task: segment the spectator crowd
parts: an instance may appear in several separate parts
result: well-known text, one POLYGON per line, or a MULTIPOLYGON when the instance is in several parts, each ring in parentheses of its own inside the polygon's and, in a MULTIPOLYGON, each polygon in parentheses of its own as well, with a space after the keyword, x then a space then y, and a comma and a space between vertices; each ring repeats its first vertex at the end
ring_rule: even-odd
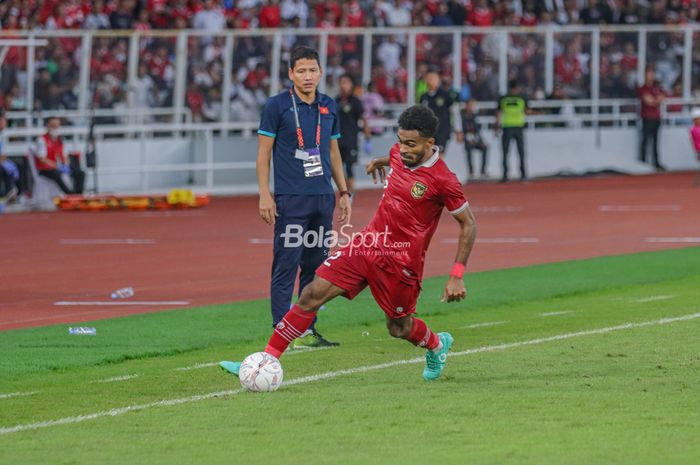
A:
MULTIPOLYGON (((187 46, 187 83, 183 100, 196 121, 219 121, 225 111, 230 120, 255 120, 270 91, 273 36, 237 36, 233 44, 232 76, 224 76, 225 37, 216 34, 226 30, 257 30, 267 28, 305 27, 331 31, 337 28, 428 26, 484 26, 484 33, 463 34, 459 65, 464 84, 458 91, 461 98, 494 101, 498 95, 499 36, 488 32, 488 26, 516 26, 594 24, 684 24, 698 22, 700 15, 697 0, 526 0, 504 1, 476 0, 171 0, 7 0, 0 2, 0 37, 11 38, 20 30, 137 30, 145 33, 139 37, 136 73, 128 80, 129 38, 120 34, 94 36, 90 53, 90 103, 96 108, 144 108, 173 107, 174 98, 176 35, 147 34, 149 30, 206 30, 206 35, 189 35, 187 46), (225 79, 231 82, 229 95, 222 99, 225 79)), ((0 81, 2 111, 75 109, 78 105, 79 65, 83 51, 80 36, 51 37, 47 46, 37 48, 33 102, 26 102, 26 49, 12 46, 4 60, 0 81)), ((555 90, 547 96, 544 89, 545 35, 528 31, 509 34, 508 79, 517 79, 530 99, 590 98, 591 35, 587 33, 555 32, 554 68, 555 90)), ((404 103, 408 95, 408 36, 388 32, 372 36, 369 102, 404 103)), ((633 97, 637 85, 638 59, 636 33, 603 31, 601 35, 600 96, 604 98, 633 97)), ((345 72, 362 82, 364 57, 363 34, 347 33, 330 35, 327 48, 326 93, 337 94, 337 78, 345 72)), ((648 35, 647 62, 655 64, 660 81, 670 95, 680 92, 683 46, 683 33, 659 32, 648 35)), ((416 38, 417 93, 424 91, 427 69, 437 69, 449 88, 453 73, 453 41, 450 34, 419 33, 416 38)), ((318 48, 319 36, 284 34, 281 59, 285 60, 293 46, 304 43, 318 48)), ((700 79, 700 47, 695 46, 692 79, 700 79)), ((280 83, 286 82, 286 66, 280 66, 280 83)), ((693 82, 693 88, 700 88, 700 82, 693 82)))

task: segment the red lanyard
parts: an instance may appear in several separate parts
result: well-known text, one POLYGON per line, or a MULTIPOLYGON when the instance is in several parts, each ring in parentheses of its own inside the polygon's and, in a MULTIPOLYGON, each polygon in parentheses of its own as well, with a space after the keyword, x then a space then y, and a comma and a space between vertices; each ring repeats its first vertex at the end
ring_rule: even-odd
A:
MULTIPOLYGON (((296 130, 299 148, 303 150, 304 148, 304 140, 302 130, 300 124, 297 107, 293 90, 290 88, 290 95, 292 100, 296 126, 296 130)), ((316 148, 320 150, 321 123, 320 108, 320 103, 318 106, 318 116, 316 130, 316 148)))

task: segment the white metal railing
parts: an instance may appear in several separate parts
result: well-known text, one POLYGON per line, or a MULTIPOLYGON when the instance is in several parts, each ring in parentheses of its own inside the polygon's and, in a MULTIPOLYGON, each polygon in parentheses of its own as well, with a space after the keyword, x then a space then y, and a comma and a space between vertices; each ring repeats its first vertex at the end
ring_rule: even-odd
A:
MULTIPOLYGON (((399 37, 407 59, 407 101, 403 104, 411 104, 415 102, 416 64, 416 37, 421 36, 451 38, 453 85, 458 89, 467 79, 462 74, 461 63, 465 37, 492 37, 497 45, 497 71, 498 91, 502 94, 506 92, 513 38, 527 34, 536 36, 544 52, 545 60, 543 86, 546 93, 551 92, 554 84, 554 45, 560 37, 578 34, 586 36, 591 48, 585 52, 590 61, 588 85, 585 93, 595 100, 599 95, 599 78, 601 49, 600 34, 623 34, 633 37, 637 54, 637 82, 640 82, 649 57, 649 49, 655 34, 674 34, 682 44, 683 55, 679 62, 683 98, 691 99, 694 84, 691 72, 694 50, 699 47, 697 36, 700 31, 700 25, 668 26, 662 25, 628 26, 605 26, 469 27, 374 28, 298 29, 225 30, 212 34, 207 31, 188 30, 168 31, 81 31, 69 30, 47 31, 17 31, 16 38, 33 40, 26 48, 27 58, 25 102, 33 102, 33 83, 36 75, 34 53, 47 40, 59 38, 80 41, 80 54, 77 117, 76 112, 66 113, 79 120, 88 120, 90 113, 91 87, 90 62, 94 41, 106 38, 120 38, 128 40, 129 57, 126 83, 128 108, 134 110, 133 96, 127 91, 134 88, 142 41, 160 38, 172 38, 174 74, 172 107, 152 110, 154 115, 174 115, 173 123, 184 121, 187 114, 185 91, 187 87, 188 40, 191 36, 206 39, 217 37, 224 39, 225 49, 223 56, 221 93, 222 122, 230 121, 229 97, 236 42, 248 37, 265 38, 266 59, 271 67, 269 93, 274 93, 281 89, 280 71, 285 66, 282 62, 283 44, 288 37, 313 37, 322 52, 327 51, 329 38, 352 36, 362 40, 362 82, 371 80, 371 70, 374 62, 373 47, 378 39, 391 35, 399 37)), ((25 120, 28 127, 37 124, 28 112, 12 112, 11 117, 25 120)), ((106 118, 124 114, 124 110, 98 109, 106 118)), ((321 64, 325 69, 328 62, 328 53, 321 53, 321 64)), ((326 83, 324 78, 320 85, 322 91, 326 83)))
MULTIPOLYGON (((6 115, 16 126, 5 131, 10 139, 9 155, 25 154, 29 143, 43 133, 41 118, 58 115, 72 124, 61 129, 69 149, 81 151, 88 133, 88 125, 93 120, 113 119, 115 124, 98 123, 93 130, 98 141, 119 138, 141 141, 138 165, 119 167, 97 167, 96 176, 131 174, 142 176, 142 191, 149 191, 149 173, 201 171, 206 175, 205 190, 216 192, 214 173, 219 170, 247 170, 255 167, 251 161, 216 161, 213 149, 214 140, 223 135, 255 136, 258 119, 234 123, 228 101, 237 42, 248 37, 265 39, 267 63, 270 68, 270 92, 274 93, 282 88, 283 50, 290 37, 313 37, 317 39, 322 68, 327 68, 329 39, 344 36, 356 36, 362 45, 361 70, 363 83, 370 80, 372 67, 376 62, 373 49, 378 40, 389 35, 399 36, 407 61, 407 102, 385 104, 386 116, 372 119, 369 123, 380 132, 396 128, 396 114, 415 101, 416 68, 417 38, 422 35, 449 38, 451 45, 453 86, 458 89, 468 78, 462 75, 462 51, 467 44, 465 38, 490 36, 496 45, 496 69, 491 79, 497 81, 499 93, 506 93, 509 66, 514 66, 509 54, 514 38, 524 34, 536 35, 545 57, 542 83, 546 92, 552 91, 555 81, 554 60, 558 36, 584 34, 590 41, 587 98, 564 100, 529 100, 533 113, 527 119, 529 127, 577 128, 626 127, 634 125, 638 119, 637 99, 600 99, 601 35, 611 33, 633 37, 637 56, 636 78, 639 82, 650 57, 648 51, 656 34, 674 34, 681 42, 683 54, 680 58, 682 97, 667 100, 662 107, 662 116, 666 124, 676 125, 688 122, 691 107, 700 105, 700 100, 692 92, 700 90, 700 80, 691 74, 695 54, 700 50, 700 25, 679 26, 586 26, 515 28, 491 27, 388 28, 368 29, 337 28, 331 31, 315 29, 249 30, 228 30, 215 33, 225 41, 222 63, 221 121, 206 123, 195 122, 186 100, 189 37, 211 38, 207 31, 49 31, 19 32, 16 37, 32 40, 26 47, 27 59, 25 101, 34 101, 35 50, 55 38, 73 38, 81 43, 77 110, 44 111, 40 113, 29 111, 11 111, 6 115), (134 89, 142 40, 157 38, 171 38, 174 44, 173 53, 174 77, 172 107, 138 108, 130 93, 123 108, 91 108, 92 92, 90 63, 93 43, 98 39, 118 37, 128 40, 128 66, 125 89, 134 89), (203 162, 155 164, 150 162, 143 141, 163 134, 175 138, 201 138, 205 141, 203 162), (669 111, 669 107, 681 106, 681 111, 669 111), (558 107, 562 113, 551 114, 558 107)), ((485 101, 478 104, 484 115, 480 118, 487 128, 494 123, 495 101, 485 101)))
MULTIPOLYGON (((98 143, 121 137, 124 141, 139 140, 138 163, 125 166, 104 166, 100 162, 100 150, 98 145, 98 168, 89 171, 89 176, 135 175, 141 178, 139 192, 163 191, 151 187, 148 179, 153 173, 183 173, 204 172, 205 181, 194 187, 195 191, 218 193, 237 193, 236 186, 215 186, 214 173, 224 170, 254 170, 255 161, 215 160, 213 145, 216 138, 226 135, 248 138, 254 137, 258 126, 258 122, 192 123, 160 123, 146 124, 98 125, 94 127, 94 135, 98 143), (172 139, 187 140, 200 139, 204 141, 203 156, 201 160, 178 163, 152 163, 144 141, 154 138, 157 133, 172 139)), ((625 128, 634 124, 638 118, 636 111, 621 111, 625 106, 634 108, 635 100, 589 101, 578 102, 556 101, 539 102, 532 107, 535 112, 571 103, 573 111, 564 115, 540 113, 530 114, 526 119, 530 128, 545 127, 564 130, 587 127, 593 130, 609 127, 625 128), (612 109, 608 114, 591 110, 608 105, 612 109), (575 110, 586 109, 586 112, 575 110)), ((5 152, 10 155, 24 155, 32 143, 45 132, 41 127, 29 128, 8 128, 5 133, 11 143, 5 152)), ((89 131, 86 126, 63 126, 58 133, 64 137, 66 152, 83 152, 89 131)), ((369 121, 372 127, 382 133, 394 131, 397 126, 397 118, 380 118, 369 121)), ((681 112, 663 112, 667 124, 688 124, 691 114, 685 110, 681 112)), ((494 126, 495 116, 484 116, 479 118, 487 131, 494 126)), ((700 101, 689 101, 682 99, 670 99, 666 104, 675 105, 700 104, 700 101)), ((241 192, 249 192, 255 181, 252 177, 249 185, 238 186, 241 192)), ((493 108, 495 103, 484 103, 483 107, 493 108)))

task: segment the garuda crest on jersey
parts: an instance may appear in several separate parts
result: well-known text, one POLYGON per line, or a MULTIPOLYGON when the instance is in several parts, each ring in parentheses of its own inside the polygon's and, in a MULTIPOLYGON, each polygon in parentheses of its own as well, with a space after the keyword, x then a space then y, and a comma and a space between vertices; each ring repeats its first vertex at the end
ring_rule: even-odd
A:
POLYGON ((415 182, 412 187, 411 190, 411 194, 415 199, 419 199, 422 198, 427 190, 427 186, 423 184, 420 182, 415 182))

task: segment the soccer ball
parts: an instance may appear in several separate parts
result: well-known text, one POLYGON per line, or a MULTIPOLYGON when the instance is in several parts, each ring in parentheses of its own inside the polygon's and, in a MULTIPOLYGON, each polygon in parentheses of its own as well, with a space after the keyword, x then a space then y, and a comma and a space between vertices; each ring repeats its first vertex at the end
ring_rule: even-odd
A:
POLYGON ((248 391, 261 392, 269 392, 277 390, 281 385, 283 378, 283 370, 281 364, 277 358, 265 352, 256 352, 246 357, 242 363, 239 372, 239 378, 241 386, 248 391))

